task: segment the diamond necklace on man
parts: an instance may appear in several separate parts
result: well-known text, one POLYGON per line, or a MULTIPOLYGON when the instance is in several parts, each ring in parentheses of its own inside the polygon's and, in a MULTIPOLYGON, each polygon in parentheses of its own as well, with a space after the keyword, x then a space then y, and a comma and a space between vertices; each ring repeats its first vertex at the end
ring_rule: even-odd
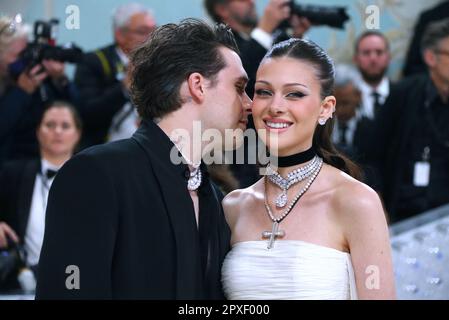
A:
POLYGON ((190 174, 188 180, 187 187, 189 191, 196 191, 199 187, 201 185, 202 179, 202 175, 200 167, 201 163, 202 162, 195 163, 187 158, 182 152, 181 150, 182 150, 181 138, 176 139, 178 140, 172 139, 171 140, 185 161, 189 168, 190 174))
POLYGON ((264 184, 264 203, 267 213, 269 217, 273 223, 271 231, 266 231, 262 232, 262 238, 269 238, 269 241, 267 245, 267 249, 272 249, 275 240, 279 237, 281 238, 285 236, 285 231, 279 229, 279 224, 286 218, 298 201, 310 187, 320 171, 322 167, 323 162, 322 158, 318 157, 318 163, 307 182, 305 186, 299 190, 299 191, 291 202, 280 216, 276 218, 272 212, 270 207, 268 203, 267 190, 267 183, 268 179, 265 175, 264 184))

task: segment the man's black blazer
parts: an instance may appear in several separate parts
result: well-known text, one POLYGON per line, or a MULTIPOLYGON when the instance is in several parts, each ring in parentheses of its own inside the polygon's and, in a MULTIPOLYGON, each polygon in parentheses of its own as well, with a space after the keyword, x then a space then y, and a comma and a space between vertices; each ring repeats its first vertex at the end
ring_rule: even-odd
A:
POLYGON ((200 214, 198 231, 192 202, 186 186, 188 170, 187 166, 171 164, 170 154, 173 144, 161 129, 151 121, 144 121, 132 138, 90 148, 80 153, 67 162, 58 173, 52 185, 47 209, 45 237, 39 267, 36 298, 42 299, 223 299, 220 277, 222 260, 229 249, 229 228, 225 221, 219 198, 210 182, 206 179, 199 190, 200 214), (71 267, 79 271, 80 289, 67 289, 66 280, 76 282, 71 277, 71 267))

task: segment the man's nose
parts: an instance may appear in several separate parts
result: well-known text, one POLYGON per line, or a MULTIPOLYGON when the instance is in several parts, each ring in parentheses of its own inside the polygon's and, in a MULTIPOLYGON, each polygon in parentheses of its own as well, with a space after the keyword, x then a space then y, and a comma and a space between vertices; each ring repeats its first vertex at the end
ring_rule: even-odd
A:
POLYGON ((243 103, 243 108, 245 112, 249 114, 250 112, 251 114, 252 108, 252 101, 246 93, 245 92, 245 97, 243 103))

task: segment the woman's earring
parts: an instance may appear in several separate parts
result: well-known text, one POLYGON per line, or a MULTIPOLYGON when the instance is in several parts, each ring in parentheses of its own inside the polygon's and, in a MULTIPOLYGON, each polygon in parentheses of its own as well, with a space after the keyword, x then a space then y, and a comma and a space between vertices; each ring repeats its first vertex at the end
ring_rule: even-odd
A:
POLYGON ((326 121, 327 120, 323 118, 319 118, 318 122, 321 126, 325 125, 326 121))

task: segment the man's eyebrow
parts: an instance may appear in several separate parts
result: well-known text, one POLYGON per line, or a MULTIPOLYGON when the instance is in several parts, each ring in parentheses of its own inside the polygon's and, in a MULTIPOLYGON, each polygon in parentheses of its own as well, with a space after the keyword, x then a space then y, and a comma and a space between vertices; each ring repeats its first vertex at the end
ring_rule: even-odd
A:
POLYGON ((250 79, 246 76, 241 76, 237 78, 236 77, 236 82, 243 82, 247 83, 249 80, 250 79))

